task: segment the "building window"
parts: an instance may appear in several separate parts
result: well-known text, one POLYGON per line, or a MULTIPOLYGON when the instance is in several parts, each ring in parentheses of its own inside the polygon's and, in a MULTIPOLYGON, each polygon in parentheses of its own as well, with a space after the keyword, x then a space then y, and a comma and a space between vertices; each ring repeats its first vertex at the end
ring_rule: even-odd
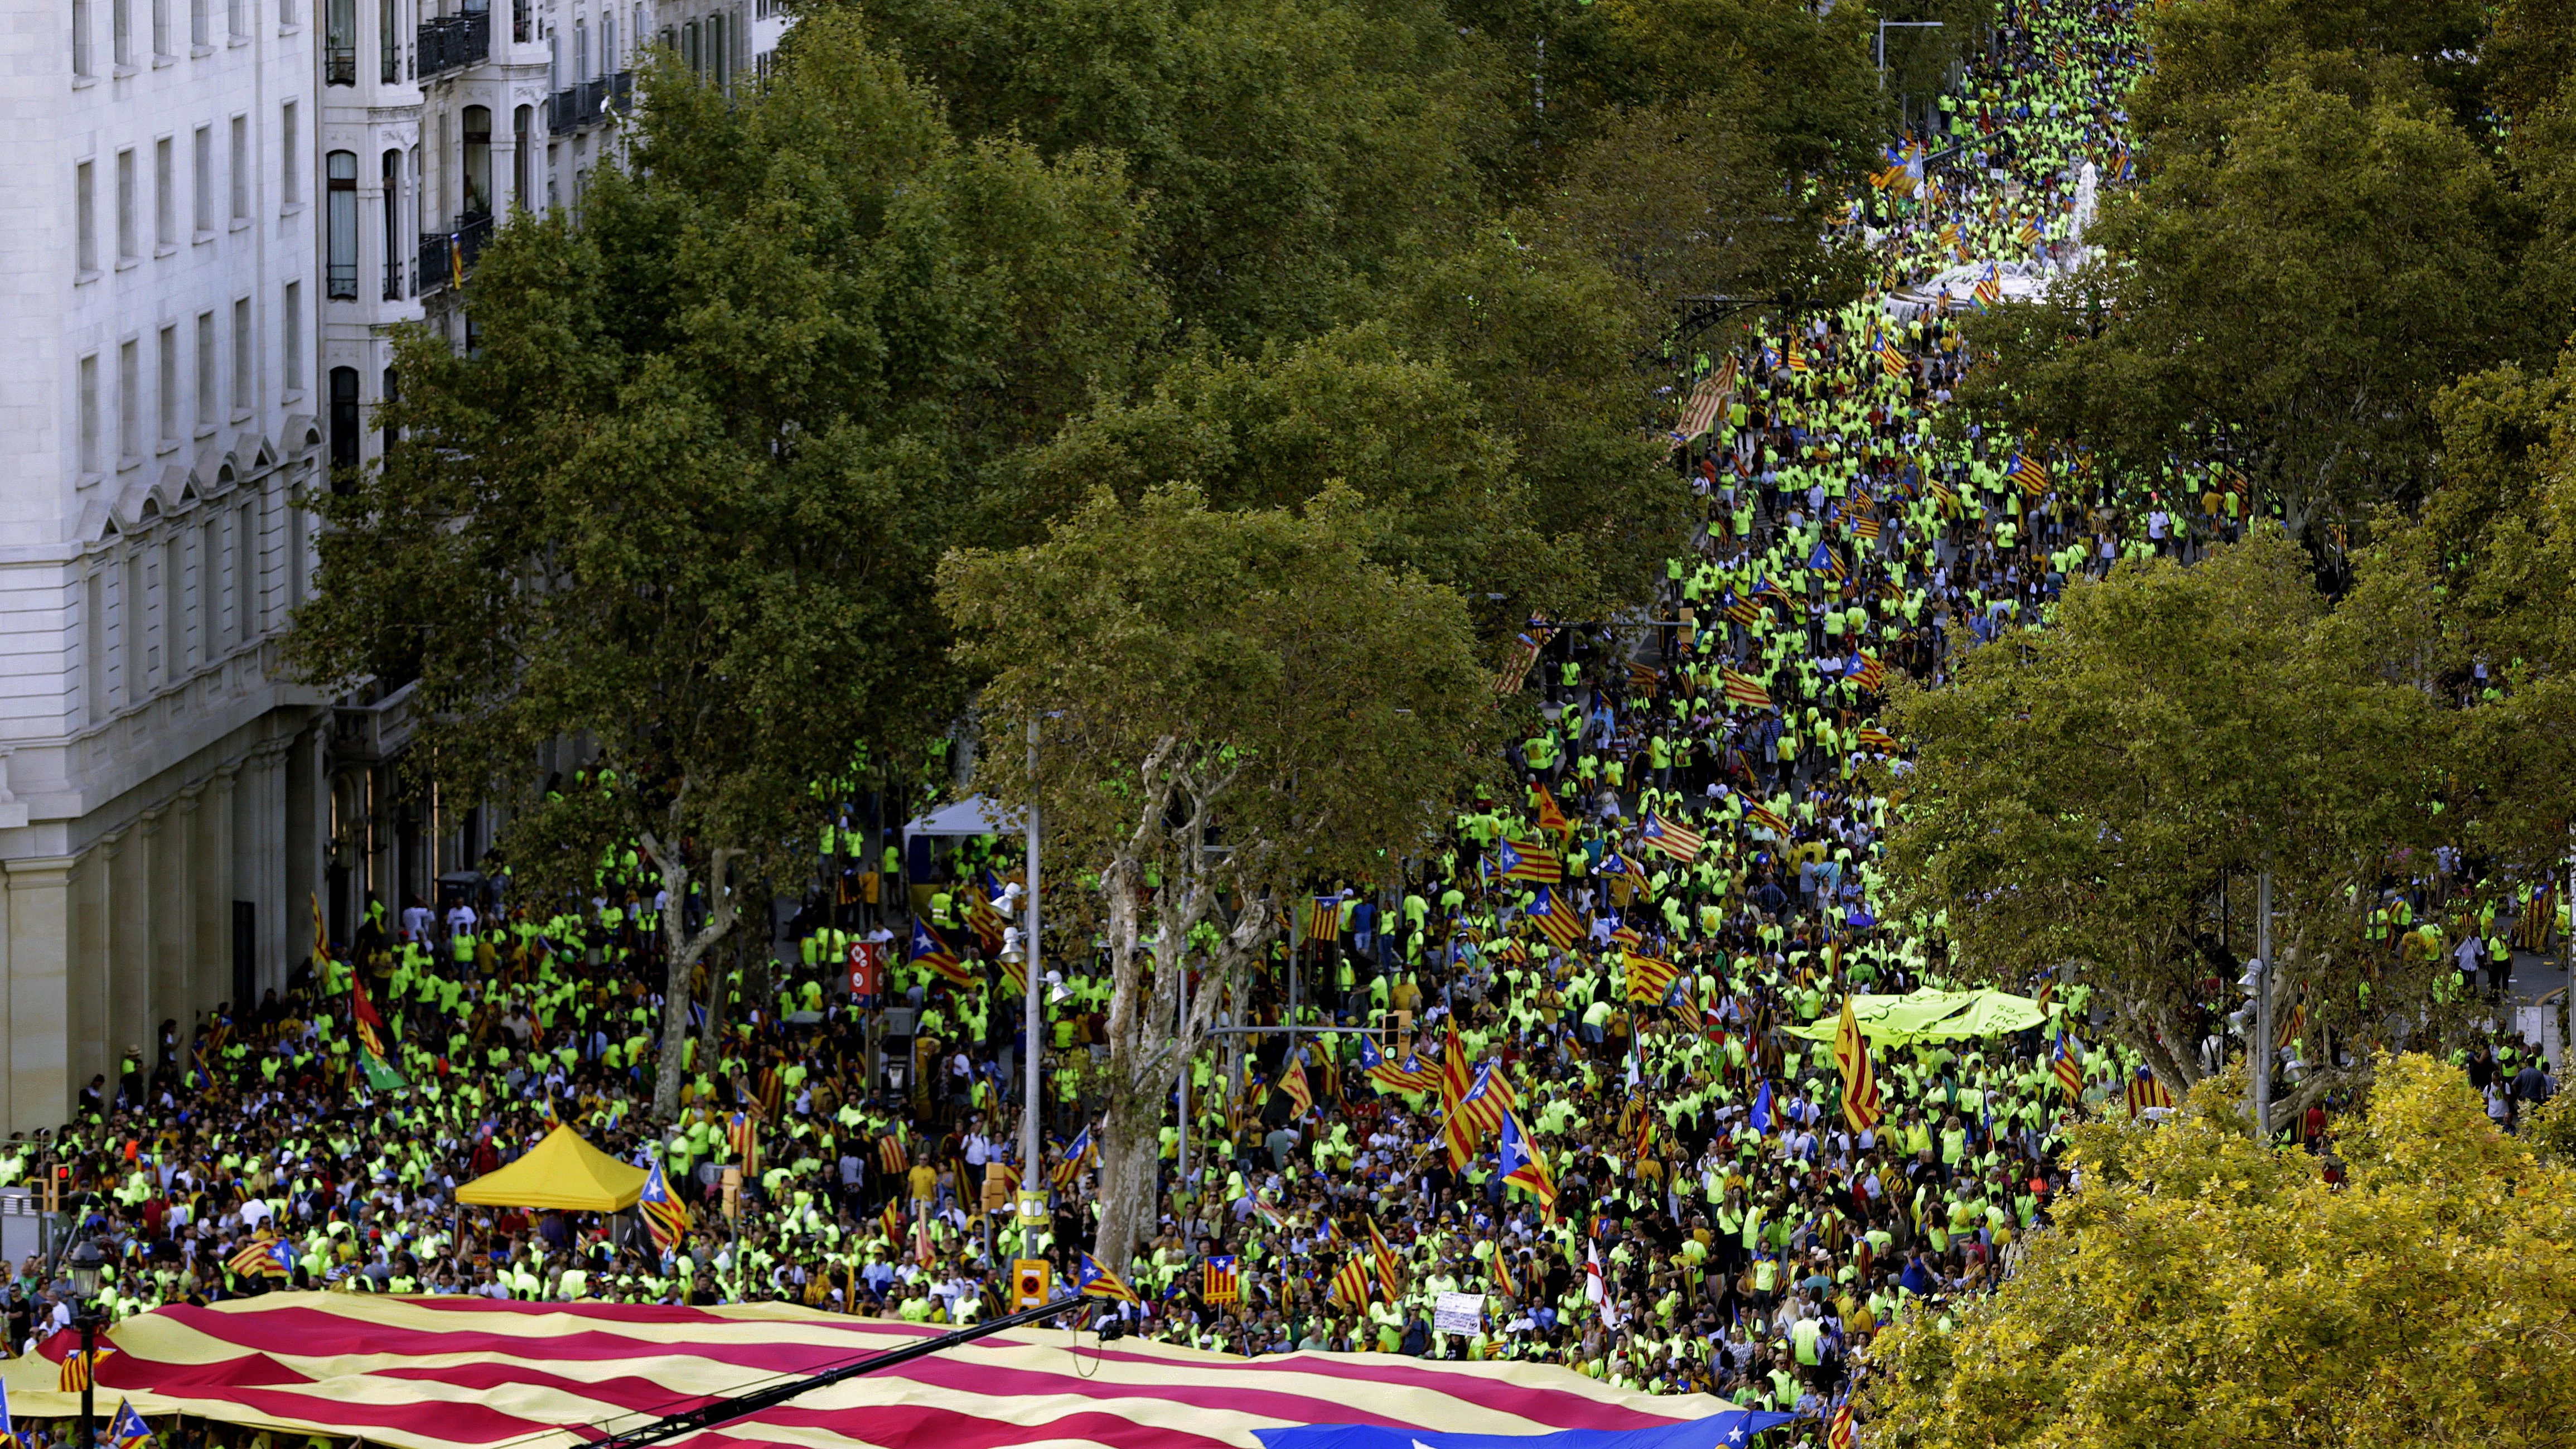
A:
POLYGON ((382 185, 382 231, 385 266, 382 294, 384 300, 399 300, 402 296, 402 255, 400 217, 401 156, 399 151, 387 150, 381 157, 382 185))
POLYGON ((304 356, 300 281, 289 281, 283 284, 282 303, 282 329, 283 391, 290 396, 300 394, 304 387, 304 356))
POLYGON ((124 702, 129 706, 141 701, 149 687, 151 673, 158 661, 147 652, 147 594, 146 561, 140 550, 128 552, 124 563, 121 596, 124 702))
POLYGON ((195 571, 192 588, 191 631, 199 664, 212 663, 222 652, 222 623, 219 613, 222 601, 218 571, 221 554, 221 517, 210 514, 198 529, 195 550, 195 571))
POLYGON ((194 195, 194 228, 202 236, 209 236, 213 233, 214 201, 212 135, 211 126, 199 126, 194 133, 193 173, 194 195))
POLYGON ((234 616, 237 642, 246 643, 254 636, 261 602, 255 570, 259 547, 257 532, 258 503, 255 497, 237 510, 233 536, 233 588, 235 593, 234 616))
POLYGON ((78 365, 79 453, 81 472, 86 475, 96 475, 103 471, 101 464, 102 447, 99 388, 99 359, 93 354, 81 358, 78 365))
POLYGON ((397 0, 379 0, 379 71, 381 84, 395 84, 401 80, 401 37, 397 0))
POLYGON ((348 86, 355 85, 357 42, 355 27, 356 0, 326 0, 324 50, 326 84, 348 86))
POLYGON ((245 417, 258 406, 256 364, 256 335, 253 325, 251 300, 246 297, 235 300, 233 308, 233 363, 234 375, 233 400, 236 418, 245 417))
POLYGON ((103 722, 107 712, 108 682, 108 630, 106 578, 104 572, 90 572, 85 579, 84 602, 85 711, 90 724, 103 722))
POLYGON ((490 153, 491 133, 491 112, 486 106, 470 105, 462 111, 462 163, 465 213, 471 216, 488 216, 492 210, 490 153))
POLYGON ((358 295, 358 232, 357 159, 352 151, 332 151, 326 159, 326 236, 329 298, 355 300, 358 295))
POLYGON ((515 209, 527 210, 529 206, 529 169, 532 163, 532 140, 531 136, 533 107, 522 105, 515 109, 513 115, 512 201, 515 209))
POLYGON ((211 431, 217 421, 220 392, 220 362, 217 350, 215 313, 207 311, 197 317, 196 357, 197 375, 197 427, 201 433, 211 431))
MULTIPOLYGON (((331 465, 335 470, 356 467, 360 457, 360 378, 356 368, 343 366, 331 369, 328 431, 331 465)), ((339 491, 347 485, 334 481, 334 490, 339 491)))
POLYGON ((228 33, 233 40, 241 41, 249 38, 248 9, 248 0, 228 0, 228 33))
POLYGON ((231 122, 232 221, 245 223, 251 215, 251 177, 248 116, 234 116, 231 122))
POLYGON ((618 57, 617 46, 618 30, 616 17, 613 11, 603 11, 600 21, 599 56, 601 75, 609 74, 618 70, 618 57))
POLYGON ((187 580, 184 535, 176 524, 167 525, 158 553, 163 642, 168 660, 167 679, 176 680, 186 675, 192 658, 191 640, 190 593, 187 580))
POLYGON ((177 200, 175 194, 174 140, 164 136, 155 142, 155 216, 157 249, 175 249, 177 232, 177 200))
POLYGON ((139 341, 127 341, 120 344, 118 359, 118 380, 119 467, 123 468, 140 463, 142 452, 143 407, 141 389, 139 341))
POLYGON ((122 71, 130 71, 133 67, 131 27, 131 0, 111 0, 111 25, 114 64, 122 71))
POLYGON ((192 47, 201 50, 209 47, 211 43, 209 0, 191 0, 191 31, 192 47))
POLYGON ((573 67, 570 83, 577 85, 590 79, 588 32, 586 20, 576 19, 573 32, 573 67))
POLYGON ((302 166, 298 144, 298 109, 296 101, 286 101, 281 108, 281 202, 290 207, 302 201, 301 186, 302 166))
POLYGON ((173 55, 171 31, 170 0, 152 0, 153 49, 156 59, 167 59, 173 55))
POLYGON ((181 407, 179 340, 176 326, 165 326, 159 330, 157 365, 158 436, 164 447, 174 447, 178 438, 181 407))
POLYGON ((98 273, 98 259, 94 163, 81 162, 76 164, 76 262, 78 272, 83 279, 98 273))
POLYGON ((72 0, 72 52, 73 74, 77 77, 87 78, 95 75, 92 51, 93 11, 93 0, 72 0))
MULTIPOLYGON (((398 399, 397 376, 395 370, 389 366, 383 372, 380 404, 391 404, 398 399)), ((389 419, 384 422, 382 445, 388 452, 399 440, 399 428, 389 419)))
POLYGON ((139 227, 136 164, 134 152, 128 148, 116 154, 117 220, 118 257, 120 264, 139 260, 139 227))

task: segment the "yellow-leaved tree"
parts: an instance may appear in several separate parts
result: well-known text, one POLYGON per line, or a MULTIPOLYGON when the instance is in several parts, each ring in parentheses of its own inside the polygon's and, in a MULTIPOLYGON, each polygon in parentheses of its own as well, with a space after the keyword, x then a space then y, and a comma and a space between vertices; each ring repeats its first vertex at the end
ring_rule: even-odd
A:
POLYGON ((1949 1313, 1915 1312, 1879 1340, 1875 1385, 1862 1408, 1865 1443, 1876 1446, 2083 1449, 2187 1445, 2476 1445, 2488 1449, 2576 1443, 2576 1171, 2492 1127, 2459 1071, 2420 1054, 2380 1062, 2367 1111, 2337 1144, 2349 1180, 2331 1185, 2309 1153, 2258 1147, 2224 1078, 2204 1083, 2163 1126, 2091 1125, 2078 1129, 2074 1151, 2084 1176, 2051 1229, 2031 1236, 2020 1269, 1990 1298, 1949 1313))

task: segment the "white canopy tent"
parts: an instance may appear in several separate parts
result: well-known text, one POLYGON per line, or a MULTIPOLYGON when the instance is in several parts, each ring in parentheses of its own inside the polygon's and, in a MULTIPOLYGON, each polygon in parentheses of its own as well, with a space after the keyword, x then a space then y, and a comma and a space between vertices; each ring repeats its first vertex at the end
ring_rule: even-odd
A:
POLYGON ((910 842, 916 836, 955 837, 988 834, 1014 834, 1023 831, 1024 819, 1015 812, 1009 812, 981 795, 973 795, 942 806, 905 824, 902 832, 908 851, 910 842))

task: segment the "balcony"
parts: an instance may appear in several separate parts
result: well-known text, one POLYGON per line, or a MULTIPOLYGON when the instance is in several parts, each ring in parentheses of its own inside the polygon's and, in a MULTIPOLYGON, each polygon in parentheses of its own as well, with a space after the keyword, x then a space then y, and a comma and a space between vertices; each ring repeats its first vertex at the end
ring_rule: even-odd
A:
POLYGON ((493 228, 493 218, 488 212, 461 217, 454 232, 423 234, 420 240, 417 275, 421 292, 425 294, 454 285, 471 272, 482 248, 489 241, 493 228))
POLYGON ((479 63, 489 58, 490 22, 489 12, 471 12, 422 22, 417 29, 417 75, 422 79, 479 63))
POLYGON ((334 260, 327 264, 327 297, 332 300, 356 300, 358 296, 358 264, 354 261, 345 262, 334 260))
POLYGON ((384 272, 383 301, 399 301, 403 298, 402 281, 403 271, 400 257, 387 258, 384 272))
POLYGON ((599 124, 603 118, 610 90, 609 82, 604 78, 580 83, 549 95, 547 110, 547 129, 551 135, 563 135, 599 124))
POLYGON ((609 88, 608 109, 622 115, 632 114, 634 98, 634 73, 630 70, 617 72, 607 78, 609 88))
POLYGON ((356 65, 356 50, 353 44, 345 44, 334 41, 324 49, 324 75, 326 85, 351 86, 355 85, 356 65))

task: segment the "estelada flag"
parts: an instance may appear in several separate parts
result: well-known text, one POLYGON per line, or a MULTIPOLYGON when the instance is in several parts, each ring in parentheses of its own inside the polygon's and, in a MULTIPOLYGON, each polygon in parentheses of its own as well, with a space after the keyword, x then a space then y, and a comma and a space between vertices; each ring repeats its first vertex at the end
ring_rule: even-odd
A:
POLYGON ((1768 711, 1774 707, 1773 702, 1762 685, 1748 676, 1731 668, 1722 668, 1721 681, 1724 698, 1731 704, 1768 711))
POLYGON ((1090 1253, 1083 1253, 1080 1258, 1077 1282, 1081 1297, 1141 1304, 1138 1295, 1116 1274, 1098 1263, 1090 1253))
POLYGON ((1561 863, 1544 841, 1504 839, 1498 842, 1496 848, 1496 864, 1500 878, 1526 881, 1544 885, 1556 884, 1564 878, 1561 863))
POLYGON ((987 871, 981 882, 973 883, 966 893, 968 898, 966 912, 967 924, 972 929, 987 952, 995 952, 1001 949, 1005 936, 1006 920, 992 902, 991 896, 995 884, 987 871))
POLYGON ((1541 885, 1536 899, 1528 909, 1527 917, 1540 933, 1560 950, 1571 951, 1586 933, 1586 927, 1572 907, 1554 894, 1552 888, 1541 885))
POLYGON ((1886 671, 1880 660, 1866 651, 1861 651, 1856 654, 1862 665, 1854 677, 1861 688, 1874 693, 1883 692, 1886 682, 1886 671))
POLYGON ((1785 840, 1791 835, 1790 827, 1780 816, 1762 804, 1756 803, 1748 806, 1745 817, 1747 824, 1767 830, 1785 840))
POLYGON ((909 960, 930 969, 953 985, 961 987, 971 984, 973 978, 961 965, 954 951, 939 933, 924 920, 916 919, 913 924, 909 960))
POLYGON ((1640 826, 1639 842, 1642 847, 1658 851, 1683 864, 1691 864, 1704 846, 1705 838, 1700 833, 1656 813, 1648 812, 1640 826))
POLYGON ((1204 1303, 1211 1305, 1226 1305, 1236 1303, 1240 1297, 1236 1255, 1212 1255, 1203 1260, 1201 1298, 1204 1303))
POLYGON ((1304 935, 1308 941, 1337 941, 1341 933, 1342 909, 1343 902, 1339 895, 1314 896, 1308 902, 1303 922, 1304 935))
POLYGON ((2052 1071, 2064 1090, 2067 1100, 2071 1103, 2080 1095, 2082 1084, 2081 1065, 2075 1053, 2074 1042, 2061 1024, 2058 1031, 2052 1056, 2052 1071))
POLYGON ((1671 961, 1632 952, 1625 957, 1626 985, 1625 998, 1631 1002, 1660 1002, 1670 993, 1679 973, 1671 961))
POLYGON ((235 1252, 226 1264, 236 1275, 269 1278, 287 1277, 291 1271, 291 1249, 264 1230, 235 1252))
POLYGON ((651 1239, 658 1249, 669 1250, 683 1242, 689 1226, 688 1208, 670 1194, 661 1164, 655 1163, 649 1167, 647 1181, 639 1195, 638 1206, 645 1219, 651 1239))
POLYGON ((2169 1108, 2174 1105, 2174 1100, 2169 1090, 2157 1079, 2149 1068, 2142 1065, 2128 1083, 2125 1095, 2130 1115, 2134 1118, 2146 1109, 2156 1107, 2169 1108))
POLYGON ((1540 830, 1557 836, 1561 839, 1572 836, 1573 828, 1549 788, 1543 782, 1536 787, 1537 823, 1540 830))
POLYGON ((109 1436, 116 1449, 144 1449, 153 1443, 154 1437, 147 1423, 134 1409, 129 1399, 120 1398, 119 1406, 110 1426, 109 1436))
POLYGON ((1842 1077, 1842 1110, 1847 1123, 1855 1131, 1871 1129, 1882 1116, 1879 1095, 1865 1037, 1846 994, 1842 1003, 1834 1047, 1834 1057, 1842 1077))

